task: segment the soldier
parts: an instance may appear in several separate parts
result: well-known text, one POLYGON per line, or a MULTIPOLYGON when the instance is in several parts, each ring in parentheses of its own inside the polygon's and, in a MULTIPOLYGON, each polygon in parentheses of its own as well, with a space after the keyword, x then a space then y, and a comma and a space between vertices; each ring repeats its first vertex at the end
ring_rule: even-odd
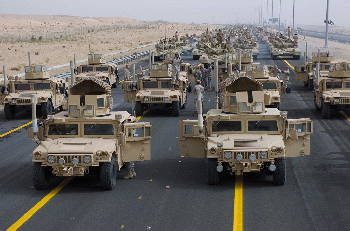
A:
POLYGON ((202 93, 202 97, 201 100, 203 103, 203 98, 204 88, 201 84, 201 81, 199 80, 197 80, 197 84, 194 88, 194 96, 195 110, 195 114, 197 113, 198 115, 198 104, 197 97, 199 93, 202 93))
POLYGON ((211 79, 212 81, 211 72, 211 68, 210 64, 209 64, 206 71, 207 76, 208 80, 207 87, 208 90, 211 90, 211 79))
POLYGON ((178 32, 176 30, 175 35, 175 40, 177 43, 178 39, 178 32))
POLYGON ((129 65, 126 65, 125 69, 124 70, 124 81, 129 81, 130 79, 130 70, 129 65))
POLYGON ((201 80, 202 78, 202 73, 200 69, 201 68, 196 68, 196 71, 194 72, 194 76, 196 79, 197 80, 201 80))
POLYGON ((279 77, 277 78, 281 77, 279 75, 281 72, 281 70, 276 66, 275 65, 271 72, 274 78, 275 77, 279 77))
POLYGON ((171 63, 172 63, 174 68, 172 74, 173 75, 172 78, 172 84, 175 85, 175 84, 178 85, 179 79, 180 69, 180 65, 182 62, 182 61, 178 53, 176 53, 174 58, 171 63))
POLYGON ((136 173, 134 169, 134 162, 127 162, 129 163, 125 163, 125 166, 128 172, 128 175, 123 178, 125 179, 133 179, 131 178, 136 177, 136 173))
POLYGON ((289 68, 288 66, 285 66, 285 70, 283 71, 284 75, 283 84, 283 93, 286 93, 287 89, 287 86, 289 81, 289 77, 290 73, 289 68))
POLYGON ((208 83, 207 78, 206 68, 205 70, 204 65, 201 65, 200 68, 200 70, 202 74, 202 80, 201 78, 202 82, 202 86, 205 88, 207 88, 207 81, 208 83))
POLYGON ((119 85, 119 76, 118 71, 119 71, 117 66, 114 70, 114 72, 116 76, 116 84, 119 85))
POLYGON ((143 71, 142 66, 140 66, 137 74, 138 78, 140 78, 144 76, 144 75, 143 71))

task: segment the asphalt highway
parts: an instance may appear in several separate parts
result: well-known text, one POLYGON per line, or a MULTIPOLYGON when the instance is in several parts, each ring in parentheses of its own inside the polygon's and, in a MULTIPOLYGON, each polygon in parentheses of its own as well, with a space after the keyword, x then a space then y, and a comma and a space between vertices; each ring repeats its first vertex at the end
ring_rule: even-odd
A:
MULTIPOLYGON (((0 138, 1 147, 0 152, 0 230, 6 230, 27 213, 19 230, 179 230, 233 230, 233 219, 238 210, 234 211, 237 181, 234 176, 227 176, 216 186, 207 185, 205 179, 206 166, 205 160, 199 159, 181 158, 179 153, 178 122, 185 119, 195 119, 194 112, 193 94, 189 93, 186 109, 181 109, 179 117, 172 117, 167 111, 160 109, 150 111, 139 120, 151 122, 153 129, 151 145, 151 160, 134 164, 138 176, 131 180, 118 179, 116 189, 112 191, 102 191, 99 180, 94 177, 74 177, 56 194, 47 200, 43 206, 38 209, 32 209, 36 204, 48 195, 59 185, 60 181, 49 189, 40 191, 33 189, 31 153, 37 145, 28 138, 27 127, 0 138)), ((350 230, 350 200, 348 195, 350 191, 350 143, 349 122, 341 113, 334 111, 331 119, 323 120, 315 109, 312 92, 308 92, 302 83, 296 82, 293 70, 291 72, 292 93, 282 95, 281 110, 287 110, 290 118, 310 117, 314 122, 314 132, 311 137, 311 156, 287 159, 287 180, 285 186, 273 186, 271 176, 256 173, 243 175, 243 221, 243 230, 350 230)), ((0 116, 0 130, 2 134, 29 122, 31 116, 23 112, 16 120, 7 121, 2 110, 0 116)), ((260 43, 259 63, 274 64, 283 69, 287 62, 292 66, 301 64, 303 59, 297 60, 270 60, 265 45, 260 43)), ((126 110, 131 112, 132 105, 124 102, 123 93, 120 86, 112 91, 114 101, 114 110, 126 110)), ((206 91, 204 101, 204 112, 215 107, 215 93, 206 91)), ((148 61, 141 61, 138 65, 148 68, 148 61)), ((195 65, 199 62, 188 59, 187 61, 195 65)), ((350 111, 344 110, 345 115, 350 115, 350 111)))

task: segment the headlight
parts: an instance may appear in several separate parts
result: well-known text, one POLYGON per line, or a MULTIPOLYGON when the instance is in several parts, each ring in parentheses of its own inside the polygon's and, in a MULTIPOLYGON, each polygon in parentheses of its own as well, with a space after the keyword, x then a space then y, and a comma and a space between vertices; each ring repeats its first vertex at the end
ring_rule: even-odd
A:
POLYGON ((164 97, 164 101, 169 101, 169 98, 168 97, 164 97))
POLYGON ((59 164, 62 165, 66 162, 65 161, 63 158, 60 158, 58 161, 59 164))
POLYGON ((339 103, 339 99, 335 99, 334 102, 335 103, 339 103))
POLYGON ((236 154, 236 159, 237 161, 241 161, 243 158, 244 157, 240 154, 238 154, 237 156, 236 154))
POLYGON ((90 163, 91 161, 91 157, 89 156, 84 156, 84 163, 90 163))
POLYGON ((253 163, 256 159, 256 155, 255 154, 251 154, 249 157, 249 158, 253 163))
POLYGON ((144 99, 145 102, 148 102, 149 100, 148 96, 147 98, 146 96, 144 99))
POLYGON ((267 157, 267 153, 268 152, 265 151, 261 152, 260 157, 262 159, 266 159, 267 157))
POLYGON ((73 158, 72 161, 73 165, 78 165, 79 163, 79 159, 77 158, 73 158))
POLYGON ((16 104, 16 100, 14 98, 12 101, 12 104, 16 104))
POLYGON ((217 147, 223 147, 223 143, 221 142, 217 142, 217 147))
POLYGON ((281 153, 283 150, 283 148, 281 147, 277 147, 276 149, 278 153, 281 153))
POLYGON ((232 157, 232 152, 224 152, 224 155, 225 159, 231 159, 232 157))
POLYGON ((55 157, 53 156, 49 156, 47 160, 50 164, 56 163, 55 162, 55 157))

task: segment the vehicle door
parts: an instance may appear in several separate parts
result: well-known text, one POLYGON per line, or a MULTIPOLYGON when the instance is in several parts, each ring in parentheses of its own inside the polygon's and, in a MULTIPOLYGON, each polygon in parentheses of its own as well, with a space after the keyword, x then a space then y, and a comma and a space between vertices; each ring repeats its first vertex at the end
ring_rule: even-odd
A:
MULTIPOLYGON (((180 156, 186 157, 199 158, 205 158, 205 148, 206 144, 204 138, 204 137, 199 131, 198 120, 182 120, 184 121, 179 121, 179 132, 180 152, 180 156)), ((203 131, 203 134, 205 134, 205 131, 203 131)))
POLYGON ((313 132, 313 122, 308 118, 304 118, 302 119, 290 119, 286 120, 285 135, 285 149, 286 157, 296 157, 301 156, 310 155, 310 136, 313 132))
POLYGON ((124 138, 122 142, 121 150, 122 156, 122 161, 124 162, 137 161, 150 160, 151 156, 150 149, 150 143, 152 135, 152 127, 149 122, 140 122, 136 123, 124 123, 124 138))

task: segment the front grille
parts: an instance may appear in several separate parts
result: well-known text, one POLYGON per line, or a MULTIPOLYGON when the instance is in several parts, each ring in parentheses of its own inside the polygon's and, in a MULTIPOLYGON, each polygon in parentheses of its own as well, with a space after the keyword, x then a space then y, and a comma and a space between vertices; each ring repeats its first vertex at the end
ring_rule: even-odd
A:
POLYGON ((340 104, 350 104, 350 99, 348 98, 340 98, 340 104))
POLYGON ((18 99, 16 100, 17 104, 31 104, 31 99, 18 99))
POLYGON ((150 97, 149 100, 150 98, 150 102, 163 102, 164 100, 164 98, 162 97, 150 97))

